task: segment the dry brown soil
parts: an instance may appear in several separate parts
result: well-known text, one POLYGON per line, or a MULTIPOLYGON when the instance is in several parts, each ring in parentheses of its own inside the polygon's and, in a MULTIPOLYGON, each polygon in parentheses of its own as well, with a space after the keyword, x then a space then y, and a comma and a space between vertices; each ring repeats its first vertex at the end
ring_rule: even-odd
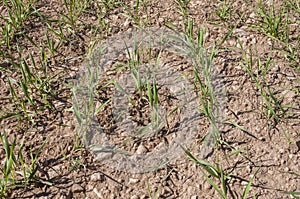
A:
MULTIPOLYGON (((259 171, 255 176, 247 198, 292 198, 283 191, 300 191, 300 88, 299 73, 287 58, 275 50, 282 48, 281 44, 269 38, 259 30, 250 26, 260 22, 260 17, 255 13, 257 2, 240 0, 231 2, 232 18, 222 21, 217 17, 216 10, 222 8, 222 1, 203 1, 191 0, 189 7, 190 17, 194 19, 195 26, 194 33, 198 27, 206 28, 205 45, 209 50, 216 43, 218 51, 213 63, 221 72, 226 88, 226 109, 224 110, 226 121, 222 130, 222 138, 231 146, 237 149, 242 149, 243 156, 235 155, 225 158, 232 150, 224 144, 218 150, 220 164, 226 173, 231 173, 232 177, 228 182, 228 198, 240 198, 248 182, 260 167, 259 171), (252 48, 254 63, 254 73, 259 76, 261 72, 257 65, 258 56, 264 63, 269 55, 272 64, 263 84, 268 83, 271 89, 276 90, 275 95, 283 106, 292 105, 285 113, 278 111, 283 117, 277 122, 272 118, 268 120, 265 102, 254 81, 242 66, 242 52, 237 37, 248 54, 252 48), (232 121, 243 127, 245 131, 235 127, 229 122, 232 121), (234 25, 234 31, 228 36, 230 24, 234 25)), ((104 6, 100 8, 105 13, 104 19, 110 26, 100 31, 97 16, 99 9, 92 3, 76 22, 79 30, 73 35, 65 24, 63 31, 70 42, 63 42, 53 57, 47 50, 48 59, 46 63, 47 75, 40 74, 43 79, 50 78, 46 85, 50 93, 32 93, 36 102, 34 107, 28 105, 29 119, 15 117, 1 118, 1 133, 5 129, 11 142, 15 137, 18 143, 25 141, 24 153, 27 162, 30 158, 30 151, 36 152, 46 138, 47 140, 38 159, 40 167, 36 175, 44 181, 50 181, 52 186, 40 182, 8 190, 6 198, 111 198, 128 198, 132 199, 145 198, 167 198, 219 198, 217 192, 207 181, 198 167, 186 155, 159 170, 142 174, 134 174, 114 169, 112 165, 103 165, 100 161, 93 161, 93 156, 88 150, 77 146, 76 133, 76 121, 71 110, 72 102, 70 84, 76 76, 88 52, 93 41, 100 41, 135 27, 137 23, 123 15, 126 11, 124 6, 114 7, 107 11, 104 6)), ((0 48, 4 58, 0 60, 1 71, 0 90, 1 117, 10 112, 25 114, 14 105, 8 83, 8 78, 21 78, 21 72, 16 70, 12 64, 3 60, 20 61, 20 55, 30 63, 30 52, 36 61, 39 69, 41 63, 40 56, 40 46, 46 46, 46 35, 48 27, 46 21, 59 31, 56 19, 60 19, 65 11, 61 1, 46 0, 38 2, 35 6, 45 18, 34 15, 25 22, 24 31, 38 45, 34 46, 26 37, 16 36, 12 42, 11 51, 3 43, 0 48), (20 54, 17 51, 17 44, 20 48, 20 54)), ((184 18, 179 14, 177 4, 172 0, 163 1, 147 1, 145 8, 139 10, 138 15, 144 22, 148 14, 148 27, 164 27, 169 22, 173 23, 179 30, 183 29, 184 18)), ((190 149, 196 157, 201 140, 210 125, 206 118, 200 122, 201 127, 190 149)), ((299 44, 299 14, 291 12, 290 37, 292 42, 299 44)), ((147 107, 141 102, 131 109, 133 115, 140 111, 141 117, 136 116, 137 122, 145 122, 140 119, 147 117, 147 107)), ((109 110, 105 110, 98 117, 100 123, 111 128, 109 110)), ((110 96, 109 93, 98 96, 97 100, 101 103, 110 96)), ((4 157, 3 145, 0 145, 1 167, 3 167, 4 157)), ((216 152, 205 160, 213 164, 216 160, 216 152)), ((0 2, 0 10, 3 15, 7 14, 4 5, 0 2)), ((135 1, 125 1, 127 5, 133 5, 135 1)), ((147 150, 151 150, 151 143, 146 143, 147 150)), ((175 101, 166 102, 166 106, 171 106, 175 101)), ((58 37, 49 32, 58 43, 58 37)), ((155 143, 163 138, 154 138, 155 143)), ((179 64, 178 71, 184 71, 179 64)), ((217 185, 220 185, 219 181, 213 178, 217 185)), ((25 96, 20 91, 19 96, 25 96)), ((276 8, 279 3, 275 1, 276 8)))

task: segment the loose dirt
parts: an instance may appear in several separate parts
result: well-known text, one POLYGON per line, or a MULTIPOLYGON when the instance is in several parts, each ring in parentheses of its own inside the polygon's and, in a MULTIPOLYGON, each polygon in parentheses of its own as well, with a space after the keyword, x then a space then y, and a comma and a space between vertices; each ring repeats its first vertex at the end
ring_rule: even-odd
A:
MULTIPOLYGON (((48 51, 49 57, 46 62, 41 60, 39 45, 46 46, 47 21, 58 31, 58 25, 54 20, 61 19, 64 12, 61 1, 47 0, 38 2, 36 7, 45 17, 33 16, 27 21, 23 31, 38 45, 34 46, 27 38, 17 36, 12 42, 11 50, 1 43, 0 50, 3 58, 0 62, 0 77, 1 133, 5 129, 10 141, 16 138, 18 144, 24 139, 24 151, 26 162, 30 164, 30 152, 36 153, 46 139, 45 144, 38 159, 40 166, 36 175, 43 180, 22 188, 16 187, 8 191, 6 198, 128 198, 132 199, 145 198, 217 198, 218 194, 205 178, 200 167, 184 155, 175 161, 158 170, 146 173, 130 173, 114 169, 114 165, 103 165, 101 161, 95 161, 91 152, 80 145, 76 131, 76 122, 72 110, 72 94, 70 85, 77 76, 85 58, 88 54, 93 41, 100 41, 133 28, 138 24, 123 13, 128 14, 124 6, 115 6, 108 10, 103 5, 104 19, 110 25, 101 29, 96 14, 98 10, 95 2, 91 4, 76 22, 79 30, 73 35, 65 24, 63 31, 67 40, 61 43, 56 53, 52 57, 48 51), (41 71, 44 62, 46 73, 40 73, 43 80, 50 78, 44 85, 50 93, 38 92, 32 93, 36 102, 35 106, 28 106, 28 114, 19 110, 10 96, 9 78, 19 79, 23 77, 20 71, 16 72, 15 67, 10 63, 2 61, 8 59, 19 63, 19 54, 32 65, 30 52, 41 71), (17 113, 23 117, 1 117, 10 112, 17 113), (21 48, 18 54, 16 44, 21 48)), ((229 5, 232 16, 221 21, 216 10, 222 10, 222 1, 201 1, 191 0, 189 6, 189 13, 195 24, 194 33, 197 33, 197 26, 206 28, 204 45, 208 50, 217 44, 218 50, 213 64, 221 73, 226 89, 226 107, 224 111, 226 119, 221 130, 223 139, 227 144, 220 145, 205 161, 215 164, 217 154, 219 158, 218 163, 226 173, 232 176, 228 181, 228 198, 240 198, 248 182, 254 178, 247 198, 292 198, 284 191, 300 191, 300 97, 299 92, 300 86, 299 73, 292 62, 277 51, 284 48, 281 43, 271 39, 253 26, 262 20, 254 11, 258 8, 256 2, 238 0, 229 5), (267 119, 269 115, 266 104, 254 81, 242 65, 243 59, 241 46, 248 54, 252 49, 255 75, 262 78, 264 88, 271 88, 282 106, 287 108, 276 110, 280 118, 277 122, 273 117, 267 119), (258 66, 258 57, 265 63, 269 58, 272 64, 266 76, 262 77, 262 71, 258 66), (233 149, 240 149, 243 155, 230 154, 233 149), (232 33, 230 28, 231 24, 234 27, 232 33), (236 127, 233 122, 237 124, 240 128, 236 127)), ((138 137, 132 137, 124 148, 124 137, 116 132, 111 108, 106 108, 96 116, 109 138, 125 150, 143 153, 150 151, 160 142, 167 142, 181 113, 175 114, 163 129, 164 133, 159 136, 145 139, 138 137)), ((164 1, 146 1, 144 8, 136 12, 142 21, 148 21, 144 25, 150 27, 164 27, 171 22, 180 30, 184 29, 184 18, 179 14, 176 1, 166 0, 164 1)), ((138 125, 147 125, 151 116, 149 107, 145 101, 138 101, 136 105, 130 107, 130 113, 138 125)), ((200 151, 202 138, 207 132, 210 124, 207 118, 203 117, 199 120, 199 130, 189 149, 194 156, 201 159, 200 151)), ((299 45, 299 13, 291 12, 289 30, 291 45, 299 45)), ((176 99, 170 100, 172 93, 162 86, 157 92, 162 96, 161 101, 169 112, 176 106, 176 99)), ((100 104, 108 100, 114 92, 108 88, 100 90, 100 84, 95 99, 100 104)), ((173 64, 177 71, 182 72, 191 70, 188 65, 180 63, 173 64)), ((1 168, 3 168, 5 153, 2 143, 0 147, 1 168)), ((6 14, 3 3, 0 3, 1 13, 6 14)), ((134 1, 124 1, 126 5, 134 5, 134 1)), ((132 99, 138 99, 138 93, 133 93, 132 99)), ((60 40, 50 32, 56 42, 60 40)), ((220 182, 214 178, 217 185, 221 187, 220 182)), ((276 9, 281 4, 275 1, 276 9)), ((24 97, 24 93, 20 92, 17 94, 24 97)), ((294 56, 299 59, 299 53, 294 56)))

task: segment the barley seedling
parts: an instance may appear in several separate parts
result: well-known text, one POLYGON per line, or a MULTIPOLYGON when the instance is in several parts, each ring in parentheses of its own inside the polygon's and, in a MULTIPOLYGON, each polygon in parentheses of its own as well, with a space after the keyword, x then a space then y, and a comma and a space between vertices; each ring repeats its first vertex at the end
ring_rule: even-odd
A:
POLYGON ((297 191, 293 192, 282 192, 285 194, 289 195, 293 198, 296 199, 300 199, 300 191, 297 191))
POLYGON ((12 97, 13 102, 15 106, 21 109, 19 113, 23 115, 26 119, 28 119, 30 118, 29 113, 27 110, 27 106, 25 102, 18 96, 14 87, 19 87, 19 85, 15 79, 9 77, 8 80, 9 87, 10 93, 12 97))
POLYGON ((8 11, 8 15, 6 16, 0 16, 0 19, 4 20, 5 24, 3 28, 2 29, 2 33, 5 37, 6 45, 8 49, 11 49, 11 42, 15 37, 16 35, 21 34, 25 35, 21 30, 23 25, 26 20, 28 20, 29 16, 33 14, 31 7, 32 8, 33 1, 29 1, 25 2, 20 0, 15 0, 7 1, 9 0, 4 0, 3 2, 8 11))
POLYGON ((78 85, 74 85, 72 90, 73 92, 73 110, 77 120, 79 129, 78 131, 79 133, 79 137, 82 137, 84 143, 88 143, 87 135, 85 134, 86 130, 91 123, 92 122, 95 110, 94 109, 94 94, 93 96, 94 86, 93 88, 94 82, 98 78, 97 71, 95 76, 94 72, 96 71, 92 71, 89 67, 85 74, 88 79, 86 79, 88 85, 82 85, 86 83, 84 82, 78 82, 78 85), (84 95, 88 95, 88 100, 87 102, 83 102, 81 98, 80 100, 76 94, 77 93, 81 92, 84 95))
POLYGON ((87 66, 83 72, 81 80, 76 82, 72 85, 73 103, 73 109, 76 119, 78 123, 77 130, 78 134, 78 138, 82 138, 83 142, 82 144, 86 146, 90 146, 90 141, 89 136, 94 136, 88 133, 98 133, 90 129, 92 125, 95 121, 95 112, 98 111, 95 106, 94 101, 94 92, 96 84, 99 78, 99 67, 90 67, 96 65, 96 58, 100 58, 105 49, 106 48, 99 48, 98 51, 86 61, 86 66, 87 66))
POLYGON ((58 26, 58 30, 56 31, 48 22, 44 22, 47 24, 48 30, 58 37, 60 40, 61 43, 63 41, 67 43, 71 42, 69 38, 66 35, 63 30, 64 30, 63 26, 63 22, 60 20, 56 20, 51 22, 57 23, 55 24, 58 26))
MULTIPOLYGON (((212 67, 212 61, 215 56, 216 52, 215 48, 212 49, 210 54, 208 55, 206 50, 203 48, 204 40, 203 36, 204 30, 199 28, 198 33, 198 37, 196 43, 192 33, 193 21, 191 20, 186 32, 184 33, 183 37, 171 36, 174 40, 179 42, 188 48, 188 52, 184 52, 192 58, 193 69, 194 73, 194 83, 195 91, 198 97, 202 109, 198 109, 200 113, 207 117, 212 127, 206 136, 206 143, 209 148, 216 144, 219 139, 220 134, 218 128, 218 126, 223 118, 220 118, 222 114, 220 114, 222 110, 221 110, 224 98, 224 90, 220 89, 223 92, 216 92, 215 89, 221 82, 217 83, 217 81, 211 77, 216 75, 217 71, 214 71, 212 67), (220 100, 216 98, 223 98, 220 100)), ((185 51, 187 50, 179 48, 178 46, 179 50, 185 51)))
POLYGON ((17 159, 14 153, 16 145, 16 139, 10 144, 7 138, 5 130, 3 136, 1 133, 0 137, 1 139, 0 141, 2 142, 5 152, 6 159, 5 160, 3 168, 1 168, 1 173, 3 174, 3 178, 1 180, 1 196, 4 196, 8 188, 10 188, 12 185, 13 187, 15 175, 14 168, 16 165, 17 159))
POLYGON ((109 12, 115 8, 119 7, 120 6, 124 6, 124 2, 123 2, 119 0, 104 0, 97 2, 97 5, 99 9, 99 10, 103 10, 104 7, 105 13, 108 13, 109 12))
POLYGON ((37 160, 41 153, 43 148, 47 141, 47 140, 48 139, 44 140, 42 144, 36 152, 33 152, 32 150, 32 146, 30 146, 30 165, 27 165, 25 162, 22 152, 23 146, 23 141, 20 148, 20 149, 18 153, 18 160, 22 169, 22 170, 15 172, 21 175, 23 177, 22 184, 26 185, 30 183, 34 183, 35 182, 40 181, 45 184, 52 185, 51 183, 46 181, 42 180, 36 176, 36 173, 40 167, 40 166, 37 160))
POLYGON ((218 142, 220 136, 219 127, 220 123, 223 118, 219 117, 223 114, 220 114, 220 104, 225 102, 219 102, 218 96, 214 86, 213 85, 211 76, 213 72, 211 66, 212 68, 212 60, 216 51, 213 49, 211 54, 208 58, 204 52, 200 52, 197 56, 198 60, 194 68, 194 73, 196 89, 199 88, 199 91, 196 91, 199 97, 199 101, 201 105, 202 109, 198 110, 207 117, 212 127, 206 136, 206 140, 208 145, 212 146, 218 142), (201 71, 204 77, 204 81, 202 81, 200 77, 201 71))
POLYGON ((108 31, 110 26, 108 25, 110 25, 109 21, 106 17, 107 13, 105 12, 108 12, 107 9, 104 10, 102 5, 101 2, 99 2, 95 5, 97 5, 97 20, 99 25, 95 29, 100 32, 100 36, 101 35, 106 31, 108 31))
POLYGON ((143 88, 144 86, 144 82, 138 69, 138 68, 133 65, 131 67, 131 75, 133 79, 138 92, 140 95, 141 97, 142 95, 143 88))
POLYGON ((50 37, 48 33, 46 33, 46 43, 52 57, 54 57, 55 52, 56 53, 58 49, 62 44, 62 40, 60 40, 55 46, 55 41, 54 39, 50 37))
MULTIPOLYGON (((147 74, 143 79, 142 75, 139 70, 140 64, 140 55, 137 49, 136 42, 133 49, 134 53, 135 54, 131 55, 129 54, 130 59, 129 66, 131 70, 131 75, 133 79, 135 87, 138 92, 140 98, 142 99, 146 98, 149 104, 151 113, 151 127, 155 132, 158 130, 163 126, 162 119, 160 115, 159 103, 158 94, 157 84, 155 82, 155 77, 151 77, 154 75, 152 74, 147 74)), ((123 88, 120 88, 120 85, 117 85, 117 86, 121 92, 126 94, 129 101, 132 105, 135 105, 135 103, 123 88)), ((136 134, 140 134, 144 132, 145 130, 149 128, 149 126, 144 127, 146 128, 142 128, 142 130, 137 132, 136 134)), ((156 65, 157 67, 159 56, 159 54, 156 60, 156 65)))
POLYGON ((224 24, 222 25, 228 26, 225 24, 229 23, 230 25, 233 18, 233 11, 232 7, 231 2, 226 1, 226 0, 221 2, 221 7, 217 9, 216 10, 215 12, 216 14, 222 22, 224 24))
MULTIPOLYGON (((22 79, 19 80, 18 88, 19 87, 20 87, 24 95, 26 100, 29 102, 30 106, 36 109, 36 101, 33 96, 35 93, 39 92, 47 106, 50 105, 48 101, 47 96, 51 94, 51 91, 48 86, 48 82, 56 76, 49 76, 46 78, 40 77, 40 75, 36 73, 35 73, 31 70, 31 66, 37 71, 40 71, 39 70, 33 57, 31 53, 29 56, 30 56, 31 65, 30 67, 28 61, 24 58, 22 58, 21 51, 21 50, 17 44, 17 48, 20 58, 22 60, 21 64, 14 64, 15 68, 20 70, 22 75, 22 79)), ((48 71, 44 71, 44 76, 45 74, 48 71)))
POLYGON ((283 49, 277 49, 278 52, 284 55, 289 62, 290 65, 294 67, 297 72, 300 72, 300 64, 299 66, 300 59, 299 55, 300 51, 300 36, 298 36, 298 40, 296 44, 294 45, 292 45, 289 43, 284 44, 285 48, 283 49))
POLYGON ((147 189, 148 195, 150 198, 151 199, 157 199, 158 197, 158 196, 160 189, 156 190, 153 194, 151 191, 150 184, 148 180, 147 185, 147 189))
POLYGON ((155 82, 152 83, 152 84, 147 81, 147 87, 148 101, 150 105, 151 113, 151 118, 152 130, 153 128, 155 132, 159 130, 164 126, 165 122, 165 118, 162 117, 162 115, 161 111, 159 107, 159 100, 157 86, 155 82))
POLYGON ((137 4, 132 12, 131 8, 126 7, 128 6, 125 7, 126 13, 123 13, 123 15, 134 22, 134 24, 137 28, 141 28, 143 24, 143 23, 140 17, 138 11, 139 13, 139 3, 138 5, 139 0, 137 2, 137 4))
POLYGON ((253 69, 254 71, 253 65, 254 67, 252 51, 250 49, 249 59, 246 55, 244 51, 243 54, 244 64, 243 62, 242 65, 250 76, 255 82, 257 89, 259 90, 262 97, 266 106, 267 112, 266 116, 268 121, 270 122, 271 118, 274 118, 276 124, 277 123, 281 120, 280 119, 284 117, 286 112, 277 97, 275 95, 269 84, 265 82, 264 75, 266 75, 270 64, 270 59, 269 59, 265 62, 264 67, 259 57, 257 62, 258 66, 262 71, 262 80, 259 79, 259 75, 254 74, 253 69))
MULTIPOLYGON (((228 193, 232 193, 230 186, 230 182, 228 182, 236 176, 232 175, 233 171, 229 173, 225 172, 219 162, 218 152, 216 158, 216 165, 213 165, 205 161, 198 159, 191 154, 188 150, 182 147, 185 153, 189 158, 191 160, 196 163, 199 167, 200 170, 205 178, 209 183, 216 191, 222 199, 227 199, 228 197, 228 193), (216 182, 212 179, 216 179, 219 181, 220 185, 219 187, 216 182)), ((260 167, 254 174, 253 176, 248 182, 243 192, 239 197, 239 198, 245 199, 249 192, 254 179, 260 170, 260 167)))
POLYGON ((178 13, 186 20, 188 19, 189 13, 189 8, 188 6, 191 0, 175 0, 176 5, 177 3, 178 9, 178 13))
POLYGON ((39 182, 45 184, 52 185, 50 182, 42 180, 37 176, 37 172, 39 168, 39 164, 37 159, 40 155, 41 151, 47 141, 45 140, 42 144, 38 151, 34 153, 30 149, 30 165, 26 164, 24 158, 23 154, 24 141, 18 147, 16 143, 16 137, 11 144, 8 140, 5 130, 3 134, 0 133, 0 141, 3 145, 5 152, 5 159, 4 163, 3 168, 0 168, 1 173, 3 174, 3 178, 0 181, 0 196, 2 197, 6 195, 7 190, 13 187, 20 187, 25 186, 32 183, 39 182), (14 153, 17 149, 17 154, 14 153), (21 178, 17 176, 20 174, 21 178))
POLYGON ((258 8, 257 12, 258 16, 262 17, 261 18, 260 24, 255 25, 251 26, 260 30, 266 35, 271 38, 277 40, 277 38, 281 39, 281 38, 286 36, 287 35, 288 28, 287 23, 288 25, 288 14, 283 6, 282 8, 281 6, 279 14, 275 13, 275 7, 273 2, 270 8, 264 4, 260 1, 258 3, 259 10, 258 8), (284 18, 286 18, 286 20, 284 23, 284 18))
MULTIPOLYGON (((40 59, 39 57, 40 64, 40 68, 42 71, 44 76, 46 76, 48 69, 48 64, 47 66, 48 58, 48 57, 46 53, 44 48, 42 47, 40 47, 40 59)), ((34 61, 33 63, 35 63, 34 61)))
POLYGON ((293 24, 297 24, 299 21, 299 19, 292 20, 293 13, 292 10, 297 13, 299 13, 299 2, 291 3, 293 2, 286 2, 285 7, 282 7, 281 9, 283 13, 284 17, 282 20, 280 31, 281 31, 279 36, 275 37, 271 37, 272 39, 281 45, 283 46, 281 47, 276 47, 275 50, 276 50, 280 53, 285 56, 285 58, 289 61, 290 65, 294 67, 298 71, 300 71, 299 62, 300 36, 298 35, 293 35, 291 29, 290 31, 290 26, 293 24))
POLYGON ((141 58, 139 50, 137 45, 138 45, 136 40, 135 38, 133 48, 131 53, 129 48, 126 48, 127 54, 129 58, 129 60, 128 65, 131 71, 131 74, 134 81, 135 86, 140 96, 142 96, 142 92, 144 88, 145 83, 144 80, 143 80, 139 70, 139 66, 141 65, 141 58))
POLYGON ((79 21, 79 18, 84 11, 85 11, 88 6, 89 2, 88 0, 82 0, 78 1, 74 0, 64 0, 63 3, 64 8, 65 6, 66 14, 62 14, 64 23, 69 25, 71 28, 71 32, 75 34, 77 31, 77 25, 79 21))
POLYGON ((287 3, 287 6, 292 8, 296 13, 300 14, 300 1, 289 0, 287 3))

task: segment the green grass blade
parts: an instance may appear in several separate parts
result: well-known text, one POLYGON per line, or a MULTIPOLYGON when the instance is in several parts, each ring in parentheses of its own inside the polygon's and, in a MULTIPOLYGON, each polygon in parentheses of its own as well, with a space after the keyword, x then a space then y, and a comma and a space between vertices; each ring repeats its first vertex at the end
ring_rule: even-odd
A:
POLYGON ((251 186, 255 177, 260 170, 261 170, 261 167, 259 167, 253 176, 248 183, 245 189, 244 190, 244 191, 242 195, 242 199, 245 199, 246 197, 249 192, 251 186))
POLYGON ((94 115, 96 115, 107 105, 110 101, 110 99, 108 100, 98 107, 95 112, 94 115))
POLYGON ((200 169, 202 173, 206 179, 213 187, 223 199, 226 199, 227 198, 225 194, 225 193, 222 192, 219 188, 211 179, 212 178, 210 178, 205 174, 206 173, 201 170, 203 169, 200 169))
POLYGON ((296 199, 300 199, 300 192, 282 192, 285 194, 291 195, 292 196, 296 199))

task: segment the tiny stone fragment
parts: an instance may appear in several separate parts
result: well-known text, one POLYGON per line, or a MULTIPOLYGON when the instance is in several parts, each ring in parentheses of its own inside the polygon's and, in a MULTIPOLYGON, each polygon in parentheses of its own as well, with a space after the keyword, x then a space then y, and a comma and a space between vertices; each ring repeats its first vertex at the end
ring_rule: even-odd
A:
POLYGON ((74 192, 82 192, 84 190, 83 187, 78 184, 73 184, 71 189, 73 193, 74 192))
POLYGON ((104 181, 104 175, 100 173, 95 173, 90 176, 90 180, 94 182, 99 181, 104 181))
POLYGON ((139 154, 143 154, 147 152, 148 151, 146 147, 145 146, 141 144, 141 145, 138 146, 136 153, 139 154))
POLYGON ((134 184, 139 182, 139 179, 131 178, 129 178, 129 184, 134 184))

